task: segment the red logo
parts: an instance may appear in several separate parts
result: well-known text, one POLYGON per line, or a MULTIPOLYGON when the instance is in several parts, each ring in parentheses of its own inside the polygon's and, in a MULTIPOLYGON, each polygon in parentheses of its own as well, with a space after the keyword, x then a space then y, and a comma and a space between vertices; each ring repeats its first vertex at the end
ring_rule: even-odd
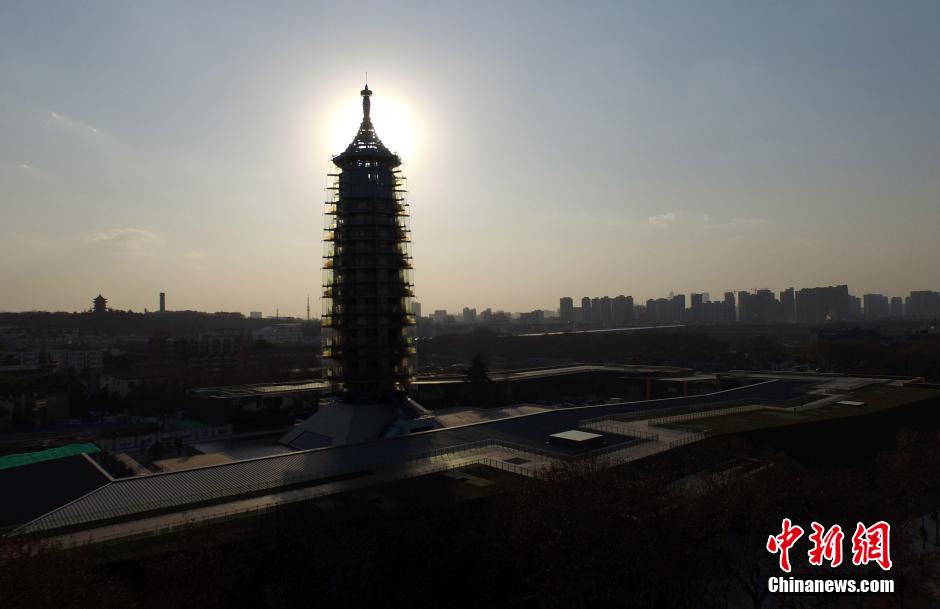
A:
POLYGON ((808 551, 809 563, 819 567, 824 561, 828 561, 831 567, 837 567, 843 562, 843 554, 842 547, 844 536, 840 525, 835 525, 827 531, 822 525, 814 521, 810 524, 814 532, 809 535, 809 539, 813 544, 813 548, 808 551))
POLYGON ((778 536, 769 536, 766 547, 768 551, 772 553, 779 553, 779 568, 787 573, 791 571, 789 556, 789 550, 803 534, 804 530, 797 525, 791 527, 791 520, 785 517, 782 521, 782 531, 778 536))
POLYGON ((892 566, 890 555, 890 525, 884 521, 880 521, 867 528, 861 522, 857 523, 856 530, 852 537, 852 550, 853 554, 852 561, 854 565, 865 565, 873 561, 886 571, 890 570, 892 566))
MULTIPOLYGON (((890 524, 884 521, 880 521, 868 527, 859 521, 852 537, 852 563, 857 566, 864 565, 874 562, 887 572, 893 567, 890 555, 890 524)), ((828 529, 816 521, 811 523, 812 532, 807 536, 813 547, 807 552, 809 565, 820 566, 827 562, 834 568, 840 566, 843 561, 843 546, 845 535, 841 526, 837 524, 828 529)), ((782 519, 780 534, 768 536, 766 547, 767 551, 773 554, 779 554, 779 568, 786 573, 792 572, 789 552, 804 534, 804 529, 798 525, 794 525, 789 518, 782 519)))

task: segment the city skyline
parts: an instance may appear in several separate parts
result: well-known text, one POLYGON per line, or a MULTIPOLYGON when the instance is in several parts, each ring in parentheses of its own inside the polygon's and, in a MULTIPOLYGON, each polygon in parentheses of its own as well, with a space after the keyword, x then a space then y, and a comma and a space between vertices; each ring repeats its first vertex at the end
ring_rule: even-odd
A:
MULTIPOLYGON (((889 316, 910 315, 907 311, 900 313, 892 310, 895 301, 905 308, 909 299, 927 296, 936 300, 940 307, 940 292, 930 289, 912 290, 899 294, 876 292, 854 292, 845 283, 831 286, 792 286, 779 290, 764 287, 739 290, 702 291, 698 292, 672 290, 665 294, 637 297, 632 294, 608 292, 599 294, 576 296, 560 296, 555 302, 571 299, 574 304, 603 299, 612 300, 628 298, 632 306, 641 308, 653 302, 681 299, 684 311, 691 311, 697 304, 719 303, 726 302, 730 293, 735 304, 744 293, 750 296, 765 294, 780 302, 787 293, 793 299, 795 292, 837 288, 845 288, 846 297, 857 304, 864 315, 869 316, 876 309, 879 317, 889 316)), ((485 304, 462 303, 451 308, 424 306, 420 299, 413 299, 415 317, 431 317, 440 312, 459 316, 469 311, 516 315, 523 315, 534 312, 562 313, 563 306, 552 307, 538 306, 512 310, 485 304)), ((107 299, 100 294, 91 300, 92 306, 70 312, 75 313, 111 310, 139 313, 152 313, 198 311, 190 309, 174 309, 166 306, 166 292, 159 292, 159 308, 153 309, 146 307, 141 311, 110 305, 107 299)), ((309 306, 303 315, 283 313, 276 307, 273 313, 266 311, 200 311, 206 313, 236 313, 252 319, 312 320, 320 317, 310 315, 309 306)), ((29 312, 44 312, 67 313, 71 311, 56 311, 37 309, 29 312)), ((0 311, 0 313, 15 313, 11 311, 0 311)))
POLYGON ((376 100, 375 121, 388 146, 404 155, 412 191, 416 296, 427 311, 472 306, 521 311, 555 304, 559 285, 572 294, 631 293, 639 301, 669 293, 848 284, 854 294, 902 295, 934 287, 932 273, 940 261, 932 230, 940 220, 937 162, 940 45, 932 31, 940 6, 912 2, 904 12, 874 3, 755 7, 743 2, 716 7, 596 4, 585 10, 561 6, 405 7, 392 18, 402 35, 369 36, 380 27, 351 17, 369 7, 295 6, 276 14, 261 7, 242 7, 225 15, 225 28, 215 28, 216 9, 183 5, 113 6, 102 12, 63 3, 0 7, 0 74, 8 84, 0 97, 0 210, 7 221, 0 230, 0 310, 83 310, 99 291, 118 309, 157 309, 156 293, 167 292, 168 309, 271 311, 302 318, 309 292, 319 312, 323 172, 358 122, 356 100, 347 99, 367 70, 387 101, 376 100), (350 35, 366 42, 338 59, 329 49, 350 35), (482 44, 472 31, 487 31, 487 45, 482 44))

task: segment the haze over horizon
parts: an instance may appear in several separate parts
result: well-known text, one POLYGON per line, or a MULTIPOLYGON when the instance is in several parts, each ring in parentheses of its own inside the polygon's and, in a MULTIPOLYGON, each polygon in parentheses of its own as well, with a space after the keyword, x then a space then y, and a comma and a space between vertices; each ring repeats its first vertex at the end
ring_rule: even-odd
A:
POLYGON ((308 292, 313 316, 319 314, 324 188, 331 158, 356 134, 364 71, 368 71, 377 134, 402 155, 410 189, 416 293, 426 312, 468 306, 516 311, 556 307, 560 296, 632 295, 639 301, 676 292, 710 292, 713 300, 726 290, 848 284, 852 292, 903 295, 914 289, 938 289, 940 202, 940 4, 927 2, 717 3, 476 3, 402 3, 392 12, 382 3, 299 3, 214 5, 44 2, 0 5, 0 310, 83 310, 100 291, 116 309, 154 310, 162 290, 171 308, 303 316, 308 292))

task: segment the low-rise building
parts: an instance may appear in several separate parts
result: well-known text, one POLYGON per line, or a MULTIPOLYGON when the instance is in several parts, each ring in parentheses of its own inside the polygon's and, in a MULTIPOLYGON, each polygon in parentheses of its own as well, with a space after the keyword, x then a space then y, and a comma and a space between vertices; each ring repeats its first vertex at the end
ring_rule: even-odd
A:
POLYGON ((79 371, 102 368, 103 364, 103 352, 99 350, 73 349, 53 349, 49 351, 49 361, 64 367, 79 371))

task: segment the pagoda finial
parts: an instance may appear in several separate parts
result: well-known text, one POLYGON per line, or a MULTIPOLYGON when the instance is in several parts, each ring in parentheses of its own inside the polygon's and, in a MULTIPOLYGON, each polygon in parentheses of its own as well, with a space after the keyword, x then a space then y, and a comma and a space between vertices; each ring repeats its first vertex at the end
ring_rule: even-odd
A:
POLYGON ((358 131, 354 139, 343 153, 333 158, 334 163, 341 167, 348 160, 358 155, 367 155, 371 157, 382 156, 390 163, 394 162, 397 167, 400 163, 400 159, 386 148, 376 134, 370 116, 372 90, 366 84, 361 92, 363 109, 363 117, 358 131))
POLYGON ((372 92, 368 87, 368 84, 366 83, 365 88, 361 92, 363 99, 362 103, 363 107, 363 117, 364 121, 370 121, 370 108, 371 104, 370 99, 372 92))

